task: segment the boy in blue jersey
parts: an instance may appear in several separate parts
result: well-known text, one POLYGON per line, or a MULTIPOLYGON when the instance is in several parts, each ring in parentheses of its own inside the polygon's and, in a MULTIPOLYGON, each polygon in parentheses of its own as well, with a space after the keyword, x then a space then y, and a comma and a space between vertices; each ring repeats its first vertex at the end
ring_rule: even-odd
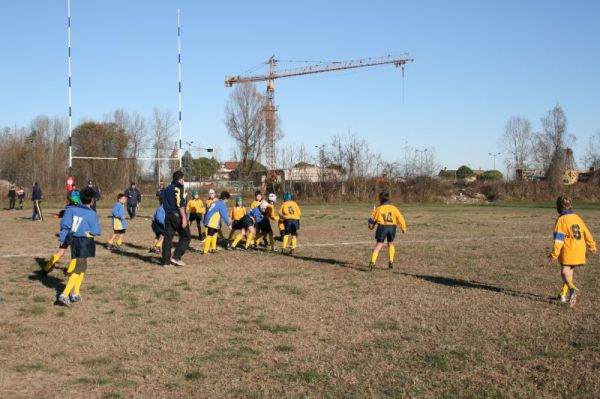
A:
POLYGON ((81 203, 79 206, 68 207, 61 222, 60 239, 61 243, 69 242, 71 249, 71 257, 76 260, 76 265, 70 276, 63 292, 57 297, 57 304, 69 306, 73 303, 81 300, 80 289, 87 267, 87 259, 95 256, 95 246, 94 237, 101 235, 101 230, 97 214, 90 207, 94 197, 94 192, 88 188, 84 188, 80 193, 81 203))
POLYGON ((207 232, 207 236, 205 240, 203 253, 206 254, 210 252, 216 252, 217 241, 219 232, 221 226, 221 222, 224 222, 227 226, 231 228, 231 222, 229 218, 227 205, 230 195, 228 191, 223 191, 220 196, 219 200, 212 202, 206 214, 204 221, 207 232))
POLYGON ((164 236, 165 222, 165 211, 162 205, 162 200, 159 199, 160 205, 156 209, 153 216, 151 226, 153 231, 155 235, 155 238, 153 246, 150 250, 150 252, 159 254, 162 253, 162 245, 164 236))
POLYGON ((114 205, 111 211, 112 217, 113 230, 113 234, 108 241, 108 249, 116 249, 122 251, 123 249, 122 244, 122 240, 127 228, 127 223, 125 217, 125 205, 127 198, 123 193, 119 193, 117 197, 117 201, 114 205), (116 246, 115 243, 115 238, 116 240, 116 246))
MULTIPOLYGON (((66 252, 66 250, 69 246, 68 240, 59 244, 59 249, 42 269, 42 273, 46 275, 51 272, 54 268, 55 264, 59 261, 66 252)), ((69 191, 68 202, 64 210, 59 211, 59 217, 62 218, 68 208, 76 206, 80 204, 80 192, 75 190, 69 191)), ((74 269, 76 260, 72 258, 66 271, 67 273, 71 273, 74 269)))

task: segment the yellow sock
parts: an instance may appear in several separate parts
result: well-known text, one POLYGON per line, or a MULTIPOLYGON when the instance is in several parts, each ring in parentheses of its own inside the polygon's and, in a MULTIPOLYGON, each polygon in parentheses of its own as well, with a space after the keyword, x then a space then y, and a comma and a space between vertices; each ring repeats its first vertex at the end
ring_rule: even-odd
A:
POLYGON ((206 226, 204 229, 204 233, 205 239, 208 238, 208 229, 206 226))
POLYGON ((573 279, 571 279, 568 284, 568 288, 570 289, 574 289, 575 287, 573 283, 573 279))
POLYGON ((569 288, 570 287, 566 284, 564 282, 562 288, 560 292, 560 296, 566 296, 568 292, 569 288))
POLYGON ((275 245, 274 236, 272 235, 270 235, 269 238, 270 245, 272 250, 273 250, 275 245))
POLYGON ((79 273, 79 277, 76 282, 73 290, 74 294, 79 295, 82 282, 84 278, 84 274, 86 273, 81 272, 83 273, 79 273))
POLYGON ((117 245, 122 245, 122 243, 123 243, 121 239, 118 239, 117 241, 117 245))
POLYGON ((260 240, 264 237, 264 234, 260 233, 255 236, 254 244, 258 245, 260 240))
POLYGON ((395 252, 395 246, 393 244, 389 244, 389 249, 388 247, 389 253, 389 262, 394 262, 395 252))
POLYGON ((209 251, 211 245, 212 237, 207 235, 205 238, 204 245, 204 254, 207 254, 209 251))
POLYGON ((71 259, 71 260, 67 269, 67 273, 73 273, 74 270, 76 266, 76 257, 75 259, 71 259))
POLYGON ((297 238, 296 236, 292 236, 291 244, 291 248, 294 249, 296 248, 297 242, 297 238))
POLYGON ((231 243, 232 242, 232 238, 234 233, 234 230, 231 230, 229 234, 228 239, 227 238, 228 243, 231 243))
POLYGON ((249 233, 246 238, 246 242, 245 247, 247 249, 249 248, 253 240, 253 234, 251 233, 249 233))
POLYGON ((52 270, 54 266, 58 261, 60 258, 61 257, 55 254, 51 256, 52 257, 44 267, 44 271, 48 272, 52 270))
POLYGON ((373 251, 371 255, 371 263, 376 263, 378 257, 379 251, 373 251))
POLYGON ((216 251, 218 239, 219 234, 217 233, 212 236, 212 243, 211 241, 213 251, 216 251))
POLYGON ((235 247, 236 247, 241 240, 242 238, 242 234, 238 234, 233 242, 232 246, 235 247))
POLYGON ((72 290, 75 286, 79 278, 79 274, 75 273, 72 273, 63 292, 63 295, 68 296, 71 292, 72 290))
POLYGON ((108 242, 109 245, 112 245, 113 243, 113 239, 109 239, 108 242))
POLYGON ((289 238, 289 235, 285 235, 283 238, 282 247, 282 249, 285 249, 287 246, 289 238))

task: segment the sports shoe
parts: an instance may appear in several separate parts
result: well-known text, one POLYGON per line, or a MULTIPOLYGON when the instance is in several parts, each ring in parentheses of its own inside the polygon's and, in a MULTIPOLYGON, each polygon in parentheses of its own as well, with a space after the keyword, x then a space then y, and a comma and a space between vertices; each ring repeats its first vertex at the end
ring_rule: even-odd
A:
POLYGON ((369 264, 369 271, 373 271, 374 267, 375 267, 375 263, 371 262, 369 264))
POLYGON ((71 307, 71 302, 69 298, 63 294, 61 293, 58 297, 55 304, 69 307, 70 305, 71 307))
POLYGON ((170 263, 176 266, 186 266, 186 265, 183 261, 179 259, 171 258, 170 263))
POLYGON ((115 247, 115 251, 116 250, 120 252, 124 252, 124 246, 122 245, 116 245, 115 247))
POLYGON ((81 296, 77 294, 71 294, 69 297, 70 302, 73 303, 81 301, 81 296))
POLYGON ((294 252, 294 249, 290 249, 288 253, 289 256, 293 256, 294 252))
POLYGON ((388 264, 388 268, 391 269, 393 269, 394 265, 393 267, 393 262, 389 262, 388 264))
POLYGON ((579 290, 575 287, 569 290, 569 303, 570 307, 574 307, 576 303, 576 300, 579 290))
POLYGON ((568 302, 568 298, 567 295, 559 295, 559 297, 558 298, 561 303, 566 303, 568 302))

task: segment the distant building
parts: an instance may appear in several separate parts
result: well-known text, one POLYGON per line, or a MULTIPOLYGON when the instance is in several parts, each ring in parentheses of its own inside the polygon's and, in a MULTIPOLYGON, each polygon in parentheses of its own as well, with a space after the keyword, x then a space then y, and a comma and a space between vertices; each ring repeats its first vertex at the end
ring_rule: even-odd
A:
POLYGON ((232 178, 232 174, 236 171, 240 164, 240 162, 232 161, 227 161, 222 164, 215 174, 214 179, 217 180, 231 180, 232 178))
POLYGON ((295 165, 294 167, 282 170, 285 181, 292 182, 298 182, 317 183, 320 181, 338 181, 344 178, 341 168, 333 166, 322 167, 303 162, 302 162, 295 165))

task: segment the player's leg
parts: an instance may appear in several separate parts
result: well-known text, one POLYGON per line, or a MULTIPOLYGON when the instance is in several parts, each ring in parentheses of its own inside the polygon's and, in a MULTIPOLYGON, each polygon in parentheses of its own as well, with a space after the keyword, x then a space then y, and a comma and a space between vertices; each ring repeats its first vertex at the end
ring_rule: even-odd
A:
POLYGON ((189 225, 183 228, 179 225, 177 231, 179 238, 178 244, 174 252, 173 258, 178 261, 180 261, 182 257, 185 253, 189 247, 191 240, 191 234, 190 230, 189 225))
POLYGON ((253 241, 253 239, 256 234, 256 230, 254 226, 249 226, 247 231, 245 247, 248 250, 253 241))
POLYGON ((299 232, 299 221, 295 221, 291 224, 290 228, 291 240, 291 246, 290 255, 291 253, 292 255, 296 248, 297 244, 297 240, 299 232))
POLYGON ((561 270, 561 274, 563 282, 567 284, 569 289, 568 292, 568 300, 571 307, 575 305, 578 291, 574 284, 574 277, 573 273, 574 271, 573 267, 569 266, 563 265, 561 270))
POLYGON ((44 273, 48 273, 52 271, 55 265, 61 258, 65 253, 67 247, 63 245, 62 245, 56 253, 52 255, 51 259, 47 262, 43 269, 44 273))
POLYGON ((389 260, 388 265, 388 267, 392 270, 395 257, 395 247, 394 242, 395 238, 396 228, 394 225, 393 227, 389 227, 387 228, 388 230, 386 236, 388 247, 389 260))
POLYGON ((85 274, 87 270, 87 258, 77 258, 77 266, 73 274, 77 274, 79 276, 75 283, 73 289, 73 293, 69 296, 70 302, 77 302, 81 300, 80 291, 81 285, 83 281, 85 274))
POLYGON ((208 254, 211 247, 212 239, 212 235, 210 234, 212 231, 213 230, 205 226, 205 237, 203 253, 206 254, 208 254))
POLYGON ((178 223, 178 216, 171 214, 167 214, 165 217, 165 226, 163 242, 162 251, 162 262, 163 266, 169 266, 170 264, 171 257, 172 241, 176 231, 174 226, 173 219, 178 223))

